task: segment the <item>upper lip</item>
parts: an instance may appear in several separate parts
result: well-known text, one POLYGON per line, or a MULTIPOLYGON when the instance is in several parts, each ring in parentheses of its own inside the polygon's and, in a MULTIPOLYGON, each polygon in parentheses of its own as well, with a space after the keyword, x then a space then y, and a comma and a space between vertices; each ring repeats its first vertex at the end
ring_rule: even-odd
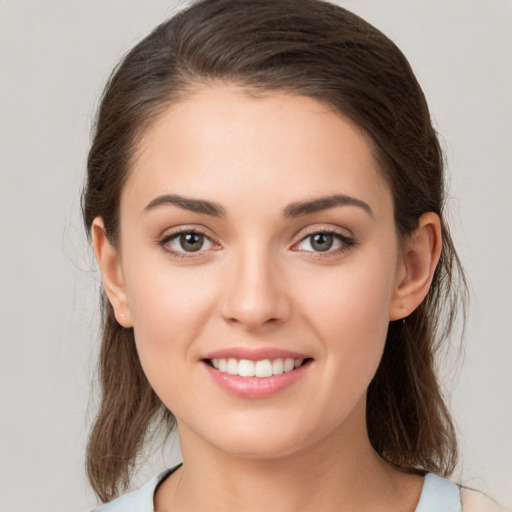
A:
POLYGON ((230 358, 241 359, 245 359, 255 361, 267 359, 287 358, 296 359, 304 359, 311 358, 310 355, 290 350, 277 348, 278 347, 263 347, 255 349, 254 348, 238 347, 233 347, 229 348, 224 348, 206 354, 202 359, 226 359, 230 358))

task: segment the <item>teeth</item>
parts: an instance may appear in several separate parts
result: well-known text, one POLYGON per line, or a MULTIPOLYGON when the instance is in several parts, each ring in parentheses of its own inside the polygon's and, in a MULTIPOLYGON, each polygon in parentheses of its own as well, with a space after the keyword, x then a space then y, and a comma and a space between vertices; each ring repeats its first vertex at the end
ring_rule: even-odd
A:
POLYGON ((219 358, 211 360, 212 366, 221 372, 244 377, 258 377, 262 378, 269 377, 273 375, 279 375, 285 372, 289 372, 303 365, 304 359, 282 358, 278 358, 274 360, 267 359, 255 361, 244 359, 239 360, 234 358, 219 358))
POLYGON ((273 375, 272 365, 271 361, 267 359, 268 360, 261 360, 256 362, 255 365, 255 376, 258 377, 269 377, 273 375))
POLYGON ((227 362, 227 367, 226 372, 232 375, 238 375, 239 373, 238 362, 237 360, 233 358, 229 358, 227 362))
POLYGON ((272 362, 272 371, 273 375, 278 375, 283 373, 284 371, 284 363, 283 359, 279 358, 272 362))
POLYGON ((238 375, 245 377, 253 377, 255 374, 255 364, 253 361, 249 360, 240 360, 237 366, 238 366, 238 375))
POLYGON ((284 372, 288 372, 294 369, 295 365, 295 363, 293 359, 288 358, 284 360, 284 372))

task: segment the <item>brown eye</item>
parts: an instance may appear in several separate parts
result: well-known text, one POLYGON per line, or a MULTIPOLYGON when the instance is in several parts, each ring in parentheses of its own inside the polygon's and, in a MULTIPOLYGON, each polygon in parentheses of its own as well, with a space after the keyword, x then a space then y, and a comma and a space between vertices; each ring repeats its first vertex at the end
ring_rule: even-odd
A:
POLYGON ((196 233, 187 233, 179 236, 179 241, 181 248, 187 252, 194 252, 199 251, 202 247, 204 243, 204 236, 200 234, 196 233))
POLYGON ((183 231, 166 237, 161 243, 162 246, 166 247, 170 252, 178 254, 195 253, 209 249, 215 244, 206 236, 201 233, 193 231, 183 231))

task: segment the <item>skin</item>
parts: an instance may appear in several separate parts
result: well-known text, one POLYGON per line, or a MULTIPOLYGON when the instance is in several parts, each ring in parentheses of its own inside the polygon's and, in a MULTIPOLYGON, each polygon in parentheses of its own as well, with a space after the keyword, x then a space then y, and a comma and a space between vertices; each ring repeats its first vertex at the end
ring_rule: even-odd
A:
POLYGON ((406 317, 420 304, 428 290, 441 248, 440 221, 433 212, 421 216, 416 233, 401 244, 394 225, 392 195, 375 162, 370 140, 357 126, 313 99, 280 93, 256 98, 235 87, 221 86, 201 89, 168 109, 146 133, 121 196, 120 239, 115 248, 106 238, 101 217, 93 222, 94 247, 106 290, 120 324, 134 329, 138 353, 145 372, 157 395, 176 416, 185 465, 157 488, 155 510, 260 510, 414 511, 421 493, 422 477, 402 474, 385 464, 370 446, 366 428, 366 390, 380 362, 389 321, 406 317), (210 351, 233 347, 274 347, 302 352, 313 359, 302 378, 278 393, 263 399, 235 397, 212 382, 201 359, 210 351), (357 204, 340 205, 295 217, 282 215, 288 205, 340 193, 368 204, 371 212, 357 204), (226 211, 222 217, 193 212, 168 202, 148 209, 150 202, 169 193, 214 202, 226 211), (162 244, 177 228, 200 229, 207 237, 200 251, 186 253, 177 238, 162 244), (310 234, 328 229, 354 242, 348 245, 335 238, 332 249, 322 252, 313 247, 310 234), (170 253, 169 248, 192 256, 184 259, 170 253))

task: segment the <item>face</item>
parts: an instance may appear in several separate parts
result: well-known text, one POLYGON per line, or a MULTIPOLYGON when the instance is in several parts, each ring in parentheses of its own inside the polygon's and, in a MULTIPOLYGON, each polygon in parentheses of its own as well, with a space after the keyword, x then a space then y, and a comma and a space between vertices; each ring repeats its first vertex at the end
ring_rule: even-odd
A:
POLYGON ((254 457, 281 456, 347 432, 354 424, 364 430, 365 393, 381 357, 402 268, 389 188, 380 175, 367 137, 356 126, 313 99, 277 93, 256 99, 235 88, 203 89, 170 108, 148 131, 122 194, 119 253, 119 282, 125 298, 116 309, 123 324, 133 326, 138 353, 145 372, 156 393, 177 418, 181 435, 195 438, 225 452, 254 457))

